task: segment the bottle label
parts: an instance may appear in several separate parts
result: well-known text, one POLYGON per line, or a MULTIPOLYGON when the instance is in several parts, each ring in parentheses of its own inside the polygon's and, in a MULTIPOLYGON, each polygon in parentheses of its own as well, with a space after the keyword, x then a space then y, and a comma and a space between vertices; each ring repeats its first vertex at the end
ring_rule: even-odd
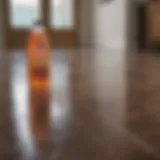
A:
POLYGON ((47 48, 45 43, 42 41, 38 41, 37 44, 37 49, 35 57, 36 55, 36 65, 33 71, 34 77, 38 78, 39 80, 41 79, 45 79, 47 77, 48 71, 47 73, 46 60, 47 48))
POLYGON ((37 44, 37 54, 40 56, 44 56, 46 52, 46 46, 43 41, 39 41, 37 44))

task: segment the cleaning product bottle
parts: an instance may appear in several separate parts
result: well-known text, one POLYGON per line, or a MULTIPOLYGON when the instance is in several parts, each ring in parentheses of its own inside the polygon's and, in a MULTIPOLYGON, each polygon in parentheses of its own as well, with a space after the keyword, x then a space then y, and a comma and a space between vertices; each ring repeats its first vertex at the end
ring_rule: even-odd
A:
POLYGON ((42 89, 40 88, 47 89, 50 85, 50 53, 51 51, 49 46, 49 42, 45 31, 45 27, 42 25, 41 21, 37 21, 35 24, 35 26, 33 27, 29 36, 28 45, 28 66, 29 80, 29 84, 32 89, 42 89))

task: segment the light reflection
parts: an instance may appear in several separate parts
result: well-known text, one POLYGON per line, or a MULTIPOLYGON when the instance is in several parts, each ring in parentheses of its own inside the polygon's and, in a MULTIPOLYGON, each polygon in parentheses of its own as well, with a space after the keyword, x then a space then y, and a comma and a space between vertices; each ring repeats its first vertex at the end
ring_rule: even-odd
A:
POLYGON ((52 65, 52 84, 51 88, 51 92, 36 91, 31 90, 28 85, 26 63, 25 58, 23 54, 14 54, 13 52, 13 56, 12 60, 14 65, 13 66, 11 83, 12 85, 13 112, 13 117, 14 115, 16 133, 20 148, 22 149, 22 155, 30 159, 37 156, 41 151, 41 153, 45 152, 45 148, 50 147, 43 147, 46 145, 51 145, 46 142, 52 141, 56 145, 64 143, 65 139, 67 139, 68 130, 72 121, 72 114, 70 97, 69 84, 69 70, 70 72, 69 63, 69 59, 65 55, 58 53, 58 56, 54 54, 54 58, 52 61, 54 65, 52 65), (41 110, 45 106, 47 112, 41 111, 42 113, 41 122, 38 121, 39 117, 39 108, 37 112, 37 106, 42 102, 41 110), (46 144, 42 143, 40 144, 36 142, 41 141, 41 140, 45 140, 46 144), (50 138, 50 131, 53 131, 50 138), (37 93, 41 93, 38 95, 37 97, 37 93))
POLYGON ((17 138, 17 142, 22 153, 24 157, 30 157, 34 156, 35 152, 34 148, 34 144, 30 130, 30 127, 28 113, 28 87, 27 83, 26 70, 25 65, 20 65, 26 63, 21 54, 17 54, 16 56, 13 56, 13 64, 17 63, 16 64, 18 65, 13 65, 11 84, 12 88, 13 109, 13 115, 15 122, 15 127, 17 138), (18 77, 20 76, 21 78, 18 77))
POLYGON ((127 82, 126 82, 125 57, 126 57, 125 53, 121 52, 109 51, 106 54, 106 51, 100 49, 99 54, 95 54, 97 53, 96 51, 94 55, 93 53, 93 71, 92 76, 93 86, 95 90, 94 93, 97 98, 97 100, 102 105, 99 105, 98 109, 98 113, 100 116, 101 121, 104 128, 106 124, 119 130, 120 130, 124 129, 125 125, 126 103, 126 86, 127 82))
POLYGON ((69 131, 73 121, 72 120, 72 106, 71 102, 70 85, 70 78, 69 80, 70 72, 70 59, 69 54, 64 54, 60 53, 57 51, 55 55, 54 53, 54 60, 53 58, 54 65, 52 65, 52 80, 53 84, 52 85, 52 89, 54 92, 53 96, 51 100, 51 113, 50 113, 53 135, 52 133, 52 138, 56 148, 61 150, 63 148, 63 144, 65 143, 68 138, 69 134, 71 134, 70 131, 69 131))
POLYGON ((70 118, 71 114, 71 103, 70 98, 71 100, 70 94, 69 87, 70 89, 69 82, 69 76, 70 70, 69 61, 70 57, 67 55, 59 53, 54 55, 54 59, 55 65, 52 66, 52 82, 53 82, 52 86, 52 90, 54 90, 54 94, 52 99, 51 114, 51 120, 54 126, 54 129, 57 130, 67 127, 68 119, 70 118))
MULTIPOLYGON (((54 129, 57 130, 63 129, 68 125, 65 125, 69 122, 68 121, 70 118, 71 113, 70 102, 68 102, 66 101, 64 96, 62 92, 61 95, 61 100, 58 99, 58 97, 55 99, 57 100, 52 102, 51 113, 51 119, 54 129)), ((58 95, 54 95, 56 96, 58 95)))
POLYGON ((35 139, 39 141, 40 140, 46 140, 50 139, 49 136, 50 129, 49 120, 50 101, 50 96, 49 87, 48 89, 44 88, 40 88, 35 90, 32 88, 30 88, 30 103, 29 107, 30 119, 32 131, 33 134, 35 139))

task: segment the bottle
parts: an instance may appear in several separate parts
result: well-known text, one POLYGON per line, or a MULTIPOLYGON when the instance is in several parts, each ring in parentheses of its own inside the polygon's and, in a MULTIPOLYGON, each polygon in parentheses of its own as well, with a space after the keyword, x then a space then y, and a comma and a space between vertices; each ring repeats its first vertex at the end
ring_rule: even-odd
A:
POLYGON ((29 101, 30 105, 29 110, 30 117, 31 127, 33 133, 37 139, 46 140, 49 134, 49 117, 50 97, 50 60, 51 50, 49 46, 49 42, 47 37, 46 32, 44 27, 40 21, 37 21, 32 29, 28 39, 28 50, 27 54, 28 66, 28 70, 29 90, 29 101))
POLYGON ((41 21, 37 21, 35 24, 35 25, 31 30, 31 32, 28 39, 28 65, 29 83, 31 89, 42 89, 44 90, 49 88, 50 84, 50 52, 49 42, 45 31, 45 27, 42 25, 41 21))

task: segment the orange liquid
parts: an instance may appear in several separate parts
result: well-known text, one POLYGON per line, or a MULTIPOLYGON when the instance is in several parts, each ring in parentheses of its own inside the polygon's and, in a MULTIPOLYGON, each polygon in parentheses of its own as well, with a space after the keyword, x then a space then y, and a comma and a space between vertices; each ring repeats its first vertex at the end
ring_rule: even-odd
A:
POLYGON ((50 49, 48 40, 46 35, 44 31, 36 32, 33 31, 30 35, 29 37, 28 48, 28 66, 29 78, 29 82, 31 89, 41 89, 39 88, 47 89, 49 88, 50 70, 50 62, 49 64, 50 57, 50 49))

